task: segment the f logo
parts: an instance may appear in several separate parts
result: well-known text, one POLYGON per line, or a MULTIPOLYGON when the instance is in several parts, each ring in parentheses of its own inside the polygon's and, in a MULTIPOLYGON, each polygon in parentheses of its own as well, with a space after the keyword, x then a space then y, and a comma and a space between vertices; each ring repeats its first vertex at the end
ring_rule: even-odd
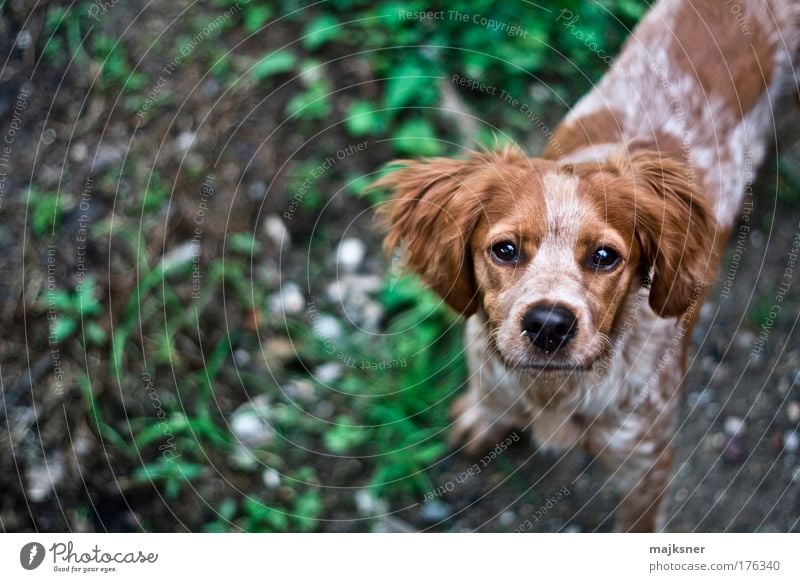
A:
POLYGON ((33 570, 40 566, 45 557, 45 549, 42 544, 35 542, 30 542, 23 546, 20 552, 20 562, 23 568, 27 570, 33 570))

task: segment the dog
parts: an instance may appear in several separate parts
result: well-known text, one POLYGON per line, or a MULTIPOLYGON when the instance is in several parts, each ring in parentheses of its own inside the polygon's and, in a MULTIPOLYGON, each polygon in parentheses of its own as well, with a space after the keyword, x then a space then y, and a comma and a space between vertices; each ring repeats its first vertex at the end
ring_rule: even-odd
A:
POLYGON ((454 436, 474 452, 516 427, 530 427, 539 446, 560 450, 582 446, 608 469, 621 494, 614 527, 619 531, 654 531, 663 527, 677 411, 692 329, 756 168, 765 157, 781 99, 798 99, 794 71, 800 38, 800 3, 793 0, 658 0, 637 27, 600 83, 577 103, 553 133, 542 158, 531 158, 515 147, 471 153, 463 159, 438 158, 397 162, 401 167, 378 180, 375 186, 394 193, 386 211, 386 250, 405 247, 407 265, 451 308, 466 317, 466 348, 470 371, 468 390, 453 405, 454 436))

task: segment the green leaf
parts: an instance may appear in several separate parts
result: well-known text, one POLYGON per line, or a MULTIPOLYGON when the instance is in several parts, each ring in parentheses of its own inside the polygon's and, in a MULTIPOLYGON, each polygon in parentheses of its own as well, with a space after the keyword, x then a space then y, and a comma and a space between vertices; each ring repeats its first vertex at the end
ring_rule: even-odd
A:
POLYGON ((71 318, 63 316, 57 318, 55 325, 52 327, 52 333, 53 341, 57 342, 61 342, 65 340, 75 332, 77 325, 75 320, 71 318))
POLYGON ((433 105, 437 102, 438 96, 437 77, 432 75, 430 67, 426 67, 417 62, 410 62, 399 67, 395 75, 388 80, 386 88, 386 105, 388 109, 393 110, 411 105, 416 107, 433 105))
POLYGON ((335 454, 344 454, 369 439, 370 435, 366 429, 359 427, 352 426, 353 420, 347 416, 341 416, 336 419, 337 424, 325 433, 323 439, 327 448, 335 454))
POLYGON ((257 81, 265 79, 269 77, 291 71, 295 65, 297 60, 295 55, 287 49, 281 49, 263 57, 250 69, 250 76, 257 81))
POLYGON ((434 130, 430 123, 424 118, 414 118, 403 123, 396 132, 392 144, 395 149, 399 154, 417 156, 434 156, 443 153, 443 146, 441 142, 436 139, 434 130))
POLYGON ((251 33, 258 31, 267 21, 272 14, 272 7, 265 5, 260 5, 252 4, 247 7, 243 18, 245 30, 251 33))
POLYGON ((380 112, 374 110, 371 104, 363 100, 353 101, 350 107, 345 122, 345 127, 350 135, 357 137, 378 132, 382 125, 381 115, 380 112))
POLYGON ((290 116, 296 116, 305 119, 323 119, 327 117, 331 114, 331 106, 328 99, 329 88, 326 82, 322 79, 316 79, 307 90, 294 96, 287 105, 287 114, 290 116))
POLYGON ((304 47, 312 52, 325 44, 339 37, 341 30, 337 19, 331 15, 326 14, 318 17, 310 22, 305 30, 305 37, 303 40, 304 47))
POLYGON ((235 233, 228 237, 228 248, 232 251, 250 255, 261 251, 261 244, 251 233, 235 233))

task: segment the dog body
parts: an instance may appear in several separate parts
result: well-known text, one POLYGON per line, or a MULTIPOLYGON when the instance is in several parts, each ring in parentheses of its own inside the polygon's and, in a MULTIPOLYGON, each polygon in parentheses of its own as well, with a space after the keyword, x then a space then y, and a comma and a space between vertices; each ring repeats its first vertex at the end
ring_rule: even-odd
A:
POLYGON ((779 100, 797 90, 792 64, 800 42, 800 3, 790 0, 660 0, 639 25, 616 62, 594 90, 581 100, 556 130, 543 159, 531 159, 514 150, 472 155, 466 160, 437 159, 410 163, 378 182, 399 194, 389 216, 388 248, 404 242, 410 252, 409 265, 455 310, 467 316, 466 341, 471 373, 469 390, 454 405, 454 435, 475 451, 513 427, 531 427, 539 446, 561 449, 582 445, 605 465, 622 494, 617 517, 617 530, 650 531, 661 526, 672 455, 670 447, 691 329, 754 172, 764 157, 779 100))

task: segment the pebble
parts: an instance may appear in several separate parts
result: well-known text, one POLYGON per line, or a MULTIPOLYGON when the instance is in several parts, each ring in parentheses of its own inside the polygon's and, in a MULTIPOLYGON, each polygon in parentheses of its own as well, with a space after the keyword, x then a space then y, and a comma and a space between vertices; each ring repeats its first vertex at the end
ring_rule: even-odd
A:
POLYGON ((76 142, 72 147, 70 151, 70 157, 74 162, 79 163, 83 162, 87 159, 89 151, 88 152, 88 147, 85 143, 81 142, 76 142))
POLYGON ((280 486, 281 482, 281 478, 279 473, 275 470, 271 468, 266 468, 262 473, 262 481, 267 488, 271 490, 275 490, 280 486))
POLYGON ((734 334, 734 342, 737 347, 741 350, 751 351, 753 347, 753 343, 755 339, 755 335, 752 331, 748 330, 742 330, 734 334))
POLYGON ((353 272, 357 270, 361 264, 366 254, 366 246, 364 242, 359 239, 353 238, 343 239, 339 246, 337 256, 337 264, 343 271, 353 272))
POLYGON ((800 422, 800 404, 796 401, 790 401, 787 406, 787 416, 790 422, 795 423, 800 422))
POLYGON ((250 363, 251 359, 251 356, 249 352, 240 348, 233 351, 233 358, 237 366, 243 367, 250 363))
POLYGON ((501 526, 506 527, 513 525, 517 522, 517 515, 512 511, 508 510, 500 514, 498 520, 501 526))
POLYGON ((331 418, 335 412, 336 408, 334 404, 329 400, 321 400, 315 407, 313 412, 314 416, 320 419, 327 420, 331 418))
POLYGON ((800 451, 800 435, 797 431, 789 430, 784 433, 783 438, 783 449, 788 453, 794 454, 800 451))
POLYGON ((370 293, 374 293, 380 290, 383 285, 383 278, 378 275, 347 275, 339 278, 328 286, 327 293, 329 298, 335 303, 344 302, 345 300, 352 301, 362 300, 370 293))
POLYGON ((305 299, 299 287, 294 283, 287 283, 282 286, 281 290, 270 296, 269 304, 270 312, 285 315, 295 315, 301 313, 305 308, 305 299))
POLYGON ((447 503, 434 499, 423 504, 419 514, 420 519, 425 522, 431 524, 440 522, 449 518, 452 514, 452 507, 447 503))
POLYGON ((314 386, 309 380, 296 380, 283 386, 282 388, 287 397, 293 400, 309 401, 314 398, 315 394, 314 386))
POLYGON ((240 442, 235 445, 232 457, 233 464, 238 468, 244 470, 257 468, 259 461, 253 454, 250 449, 240 442))
POLYGON ((230 423, 231 429, 234 434, 242 444, 250 448, 256 447, 267 443, 273 439, 274 432, 267 422, 265 418, 269 411, 264 402, 255 404, 255 401, 244 403, 232 413, 230 423))
POLYGON ((734 416, 730 416, 725 419, 724 423, 724 427, 725 433, 732 436, 736 436, 744 433, 746 427, 744 420, 738 417, 734 416))
POLYGON ((388 505, 385 501, 374 496, 372 492, 366 489, 361 489, 355 494, 354 499, 358 513, 363 516, 373 517, 384 514, 388 512, 388 505))
POLYGON ((321 365, 314 370, 314 377, 320 382, 324 384, 329 384, 336 381, 342 376, 343 370, 343 366, 337 362, 328 362, 321 365))
POLYGON ((196 133, 191 131, 183 131, 177 136, 176 141, 176 146, 179 151, 184 152, 188 151, 194 143, 196 137, 196 133))
POLYGON ((263 350, 267 366, 271 369, 282 366, 287 361, 296 356, 296 346, 288 339, 284 337, 273 337, 263 343, 263 350))
POLYGON ((710 390, 705 389, 698 392, 691 392, 688 396, 688 404, 692 407, 704 407, 712 401, 712 395, 710 390))
POLYGON ((200 255, 200 244, 194 241, 186 241, 173 248, 163 255, 161 259, 162 270, 167 271, 193 260, 195 256, 200 255))
POLYGON ((26 479, 27 483, 26 492, 29 500, 34 503, 44 501, 51 497, 54 490, 58 487, 64 476, 64 463, 63 458, 59 453, 28 467, 26 471, 26 479))
POLYGON ((283 249, 289 249, 291 242, 289 231, 280 217, 274 214, 269 214, 264 220, 262 228, 265 235, 276 245, 283 249))
POLYGON ((342 326, 338 319, 331 315, 325 314, 321 315, 313 321, 312 325, 315 332, 318 336, 324 339, 333 340, 340 338, 342 335, 342 326))

